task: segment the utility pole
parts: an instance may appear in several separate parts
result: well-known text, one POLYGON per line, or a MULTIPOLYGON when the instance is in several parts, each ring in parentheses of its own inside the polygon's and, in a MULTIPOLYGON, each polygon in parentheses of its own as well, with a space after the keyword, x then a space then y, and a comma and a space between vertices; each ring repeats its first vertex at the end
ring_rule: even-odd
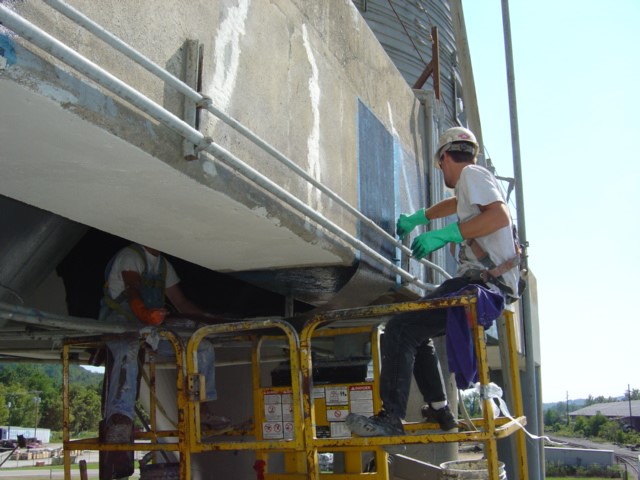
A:
POLYGON ((34 438, 37 439, 38 416, 39 404, 41 402, 41 398, 37 396, 35 396, 34 398, 33 396, 33 401, 35 404, 35 423, 34 434, 34 438))
MULTIPOLYGON (((516 191, 517 223, 520 240, 526 246, 527 242, 523 187, 516 94, 510 18, 508 0, 502 0, 502 15, 507 75, 507 85, 509 104, 513 158, 514 176, 516 183, 516 191)), ((520 301, 523 320, 525 351, 525 380, 522 387, 522 392, 527 420, 527 425, 532 433, 541 436, 544 430, 542 406, 540 373, 535 361, 534 332, 532 316, 530 289, 522 297, 520 301)), ((527 441, 528 468, 529 478, 540 478, 544 476, 545 463, 544 458, 544 447, 542 442, 536 445, 527 441)), ((523 268, 527 268, 525 255, 523 268)))
POLYGON ((629 426, 632 427, 633 425, 632 409, 631 402, 631 393, 630 384, 628 384, 628 393, 629 413, 629 426))
POLYGON ((7 436, 7 441, 10 441, 11 437, 11 412, 12 402, 8 400, 7 405, 7 406, 9 414, 8 424, 9 422, 7 436))

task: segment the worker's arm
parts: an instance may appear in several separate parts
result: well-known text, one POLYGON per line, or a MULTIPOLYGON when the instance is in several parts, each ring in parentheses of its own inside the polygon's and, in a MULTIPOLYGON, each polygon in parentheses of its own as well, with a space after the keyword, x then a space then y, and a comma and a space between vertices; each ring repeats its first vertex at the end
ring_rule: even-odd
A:
POLYGON ((131 295, 140 296, 139 292, 141 288, 141 277, 139 273, 135 271, 122 271, 121 274, 125 287, 125 293, 129 299, 131 295))
POLYGON ((460 233, 464 239, 468 239, 480 237, 488 235, 510 224, 510 215, 506 206, 502 201, 497 201, 490 204, 479 207, 481 213, 465 222, 459 223, 460 233))
POLYGON ((161 308, 147 308, 144 303, 140 295, 141 281, 140 273, 133 271, 124 271, 121 273, 125 286, 125 294, 132 311, 140 321, 146 324, 153 325, 158 325, 163 322, 167 312, 161 308))
POLYGON ((457 243, 461 243, 464 239, 468 239, 480 237, 490 234, 504 227, 509 225, 510 217, 506 206, 502 201, 497 201, 484 206, 480 206, 480 214, 462 223, 451 223, 441 229, 430 231, 422 234, 415 238, 411 246, 413 257, 420 259, 450 242, 457 243))
POLYGON ((446 217, 457 213, 457 197, 450 197, 439 202, 428 208, 425 212, 426 217, 430 220, 446 217))
POLYGON ((201 309, 187 298, 184 294, 179 284, 175 284, 165 290, 166 295, 169 299, 178 312, 186 314, 204 314, 203 310, 201 309))
POLYGON ((431 220, 448 216, 456 213, 457 202, 455 197, 452 197, 437 203, 428 209, 421 209, 410 215, 401 214, 398 219, 396 225, 396 233, 402 240, 415 228, 419 225, 428 225, 431 220))

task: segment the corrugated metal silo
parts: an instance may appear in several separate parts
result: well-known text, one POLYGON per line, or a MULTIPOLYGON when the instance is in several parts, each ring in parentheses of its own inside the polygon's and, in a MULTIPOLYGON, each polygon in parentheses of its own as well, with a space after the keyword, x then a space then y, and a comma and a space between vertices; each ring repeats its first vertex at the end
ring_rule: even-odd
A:
MULTIPOLYGON (((353 0, 355 4, 387 53, 410 86, 414 85, 432 59, 432 39, 431 34, 433 27, 437 28, 440 47, 439 52, 441 101, 445 111, 445 124, 453 124, 456 113, 457 97, 461 97, 459 76, 457 72, 457 59, 454 29, 449 0, 353 0)), ((429 79, 425 85, 425 89, 433 88, 433 80, 429 79)))

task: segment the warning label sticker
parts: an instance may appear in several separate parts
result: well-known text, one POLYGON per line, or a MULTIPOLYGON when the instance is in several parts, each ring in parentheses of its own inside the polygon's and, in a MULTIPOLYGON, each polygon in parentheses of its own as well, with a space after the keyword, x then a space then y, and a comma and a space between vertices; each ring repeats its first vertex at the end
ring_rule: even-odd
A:
POLYGON ((283 438, 286 439, 293 439, 294 435, 294 426, 293 422, 284 422, 283 425, 283 438))
POLYGON ((263 422, 263 439, 280 439, 284 438, 283 435, 283 426, 282 422, 263 422))
POLYGON ((351 432, 347 427, 345 422, 333 422, 330 424, 331 432, 331 438, 343 438, 351 436, 351 432))
POLYGON ((348 399, 349 401, 347 386, 336 386, 334 387, 325 387, 325 401, 327 406, 332 405, 348 405, 348 399))
POLYGON ((349 413, 349 410, 345 408, 346 409, 327 409, 327 422, 344 422, 349 413))
POLYGON ((369 416, 373 415, 373 393, 372 386, 368 385, 361 385, 357 386, 349 386, 349 396, 350 400, 349 404, 351 412, 362 415, 369 416))
POLYGON ((292 392, 288 390, 283 391, 265 390, 263 397, 264 414, 263 431, 263 438, 268 439, 293 438, 293 407, 292 392))
POLYGON ((265 420, 270 421, 282 421, 283 419, 282 404, 264 404, 264 412, 265 420))

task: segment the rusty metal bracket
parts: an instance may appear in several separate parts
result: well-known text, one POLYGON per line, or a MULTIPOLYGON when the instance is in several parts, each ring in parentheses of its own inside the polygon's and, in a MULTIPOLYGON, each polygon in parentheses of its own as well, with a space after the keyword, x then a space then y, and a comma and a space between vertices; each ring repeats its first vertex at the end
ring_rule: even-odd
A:
POLYGON ((205 380, 203 374, 195 374, 187 375, 187 392, 188 396, 191 401, 203 401, 205 398, 205 389, 204 384, 205 380))
POLYGON ((440 101, 440 77, 439 54, 439 44, 438 29, 434 26, 431 31, 432 45, 432 57, 431 62, 429 62, 422 73, 413 86, 413 89, 421 89, 429 77, 433 75, 433 85, 436 99, 440 101))

